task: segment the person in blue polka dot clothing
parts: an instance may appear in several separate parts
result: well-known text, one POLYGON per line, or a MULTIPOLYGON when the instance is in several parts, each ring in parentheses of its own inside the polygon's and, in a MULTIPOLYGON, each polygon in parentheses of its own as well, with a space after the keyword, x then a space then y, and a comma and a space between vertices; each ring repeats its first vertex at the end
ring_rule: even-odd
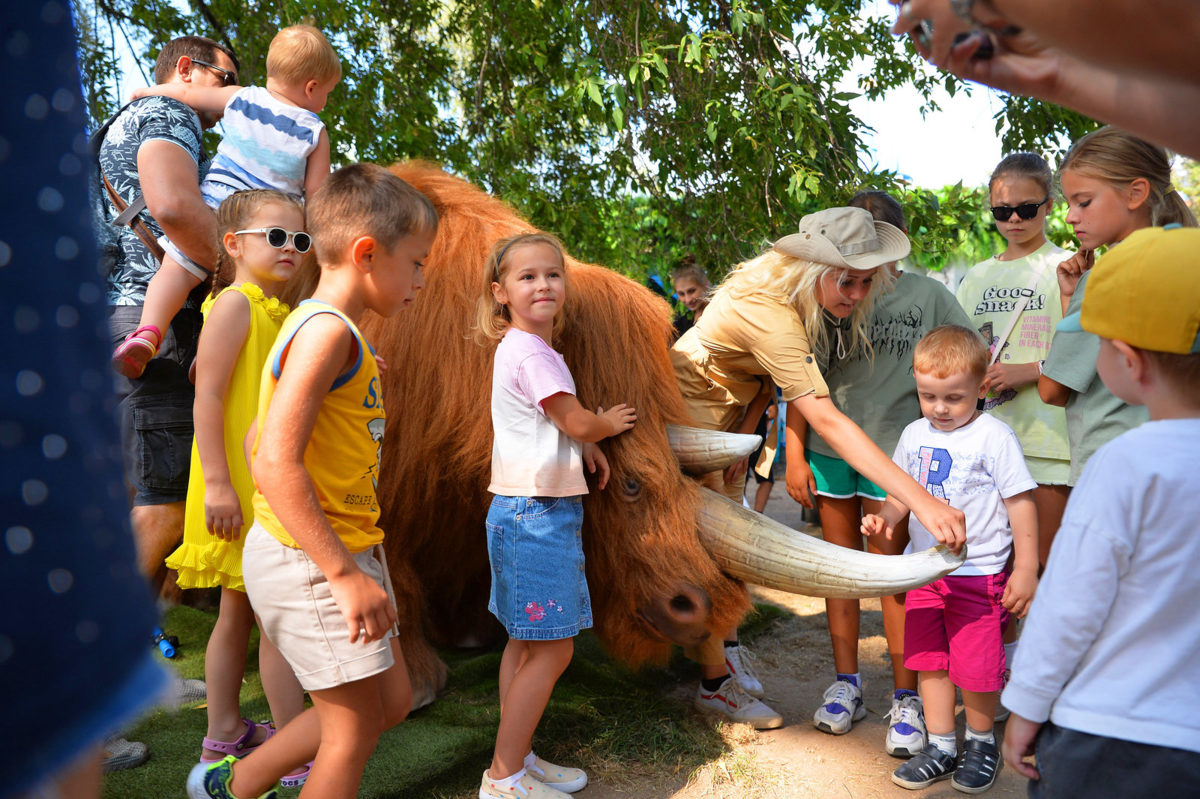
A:
POLYGON ((157 617, 147 585, 138 573, 129 525, 108 358, 107 313, 88 207, 89 158, 71 15, 65 0, 8 4, 0 30, 0 102, 6 110, 0 122, 0 178, 7 198, 0 222, 0 503, 0 608, 0 698, 9 744, 0 748, 0 796, 94 797, 99 795, 102 740, 143 713, 166 689, 168 678, 147 640, 157 617))

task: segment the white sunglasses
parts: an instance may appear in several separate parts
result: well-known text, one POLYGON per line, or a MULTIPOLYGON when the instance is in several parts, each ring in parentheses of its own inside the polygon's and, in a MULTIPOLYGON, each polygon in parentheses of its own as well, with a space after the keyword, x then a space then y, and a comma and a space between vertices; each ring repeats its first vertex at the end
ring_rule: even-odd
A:
POLYGON ((248 229, 235 231, 234 235, 249 234, 265 234, 269 245, 275 248, 282 249, 290 241, 297 252, 305 253, 311 248, 312 240, 310 235, 304 231, 291 232, 279 227, 248 229))

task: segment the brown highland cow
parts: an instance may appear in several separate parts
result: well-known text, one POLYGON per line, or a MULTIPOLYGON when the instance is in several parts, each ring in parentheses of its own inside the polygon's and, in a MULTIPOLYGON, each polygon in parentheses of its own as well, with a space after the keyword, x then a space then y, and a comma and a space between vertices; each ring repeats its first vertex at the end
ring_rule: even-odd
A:
MULTIPOLYGON (((402 644, 413 681, 416 706, 431 700, 444 683, 445 669, 432 646, 501 641, 504 631, 486 610, 490 579, 484 527, 491 454, 490 386, 494 346, 477 344, 471 329, 479 296, 486 289, 481 266, 495 239, 533 228, 506 205, 473 186, 428 164, 406 163, 391 170, 431 198, 442 221, 424 270, 426 286, 410 309, 387 321, 368 313, 362 329, 390 366, 381 379, 388 416, 379 488, 385 544, 398 604, 402 644)), ((741 618, 749 605, 743 585, 725 572, 765 584, 792 585, 786 580, 757 579, 758 571, 738 568, 738 561, 754 560, 769 543, 756 536, 743 554, 710 554, 697 531, 704 489, 683 473, 668 441, 667 425, 689 422, 667 355, 671 331, 669 306, 643 287, 607 269, 568 259, 568 291, 563 332, 555 342, 573 374, 581 403, 591 408, 625 402, 638 410, 636 428, 602 443, 613 473, 605 491, 592 490, 584 501, 584 545, 597 633, 610 653, 631 664, 664 660, 671 642, 692 643, 707 629, 719 633, 741 618)), ((835 552, 833 566, 823 560, 821 569, 840 580, 842 556, 835 552)), ((812 589, 837 596, 837 590, 812 589)))

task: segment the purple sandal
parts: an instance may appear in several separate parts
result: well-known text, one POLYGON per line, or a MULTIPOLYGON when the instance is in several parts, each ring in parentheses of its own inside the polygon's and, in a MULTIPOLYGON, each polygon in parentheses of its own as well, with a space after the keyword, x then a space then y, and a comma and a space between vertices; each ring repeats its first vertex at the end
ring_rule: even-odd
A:
POLYGON ((292 775, 286 775, 280 778, 279 783, 282 788, 297 788, 303 786, 310 775, 313 762, 311 761, 306 764, 306 768, 302 772, 292 775))
POLYGON ((215 740, 207 737, 203 738, 202 747, 205 749, 220 752, 223 756, 213 759, 209 759, 202 754, 201 763, 208 763, 218 762, 226 755, 232 755, 239 758, 243 757, 266 742, 275 733, 275 729, 270 722, 258 723, 244 717, 242 721, 246 726, 246 732, 234 742, 228 742, 215 740), (251 743, 257 731, 261 727, 266 730, 266 735, 263 740, 256 744, 251 743))

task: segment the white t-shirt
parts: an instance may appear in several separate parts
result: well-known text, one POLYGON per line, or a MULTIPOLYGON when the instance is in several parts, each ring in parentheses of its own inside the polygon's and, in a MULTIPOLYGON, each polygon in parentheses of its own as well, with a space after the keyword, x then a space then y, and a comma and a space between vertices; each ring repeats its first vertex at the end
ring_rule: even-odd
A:
MULTIPOLYGON (((908 425, 900 437, 893 460, 931 494, 963 512, 966 518, 967 560, 951 574, 958 576, 997 574, 1004 570, 1011 549, 1012 535, 1004 499, 1036 488, 1015 434, 1009 426, 982 412, 973 422, 949 432, 938 431, 924 417, 908 425)), ((910 550, 915 552, 937 545, 937 541, 913 514, 909 522, 910 550)))
POLYGON ((581 444, 563 433, 545 413, 540 404, 557 393, 576 394, 575 384, 562 356, 536 335, 511 327, 498 346, 494 359, 491 408, 494 435, 489 493, 506 496, 574 496, 588 493, 582 467, 581 444))
POLYGON ((1058 726, 1088 734, 1200 752, 1200 685, 1195 676, 1200 658, 1200 615, 1196 612, 1200 590, 1200 540, 1195 511, 1200 485, 1197 455, 1200 450, 1200 418, 1150 421, 1106 443, 1090 458, 1071 496, 1023 632, 1011 679, 1003 695, 1004 706, 1032 721, 1052 720, 1058 726))

